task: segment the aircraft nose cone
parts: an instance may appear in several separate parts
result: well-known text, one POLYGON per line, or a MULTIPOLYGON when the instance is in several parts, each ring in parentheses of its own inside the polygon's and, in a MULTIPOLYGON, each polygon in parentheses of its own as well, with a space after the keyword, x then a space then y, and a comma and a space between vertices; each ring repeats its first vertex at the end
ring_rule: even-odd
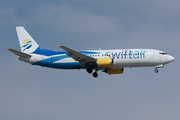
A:
POLYGON ((171 62, 174 61, 175 58, 172 56, 168 56, 168 60, 171 62))

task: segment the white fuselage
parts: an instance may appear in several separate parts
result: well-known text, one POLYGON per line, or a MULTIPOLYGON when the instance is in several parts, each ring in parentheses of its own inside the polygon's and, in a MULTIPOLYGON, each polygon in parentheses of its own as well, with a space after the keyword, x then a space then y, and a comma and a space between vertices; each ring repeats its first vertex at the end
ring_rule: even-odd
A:
MULTIPOLYGON (((102 58, 106 58, 108 57, 113 59, 114 61, 114 63, 111 68, 130 67, 146 67, 153 66, 164 65, 174 60, 175 59, 171 56, 166 54, 160 54, 165 52, 163 52, 163 51, 151 49, 116 49, 112 50, 88 50, 81 52, 88 56, 93 57, 98 59, 102 58)), ((38 65, 48 67, 63 69, 83 69, 88 67, 89 66, 82 67, 80 66, 78 61, 76 61, 64 53, 60 53, 56 52, 58 53, 53 55, 50 54, 46 55, 46 52, 44 55, 32 54, 31 53, 32 57, 30 59, 21 57, 20 60, 27 62, 28 62, 34 65, 38 65)))

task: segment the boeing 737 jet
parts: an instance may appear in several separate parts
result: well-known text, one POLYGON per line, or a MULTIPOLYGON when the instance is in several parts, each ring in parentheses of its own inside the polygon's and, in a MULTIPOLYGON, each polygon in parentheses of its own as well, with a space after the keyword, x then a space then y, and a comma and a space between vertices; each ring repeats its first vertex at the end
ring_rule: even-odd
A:
POLYGON ((175 58, 170 55, 169 55, 165 52, 159 50, 151 49, 123 49, 101 50, 87 50, 77 51, 72 49, 65 46, 58 46, 64 50, 65 51, 54 51, 42 48, 38 45, 35 41, 22 26, 17 26, 16 29, 20 45, 21 51, 13 50, 15 49, 8 48, 6 49, 18 56, 19 60, 29 63, 33 65, 37 65, 45 67, 61 69, 86 69, 88 73, 93 75, 94 77, 98 77, 97 71, 100 70, 103 72, 110 74, 121 74, 124 72, 124 68, 127 67, 155 67, 155 71, 157 74, 159 68, 163 67, 164 65, 169 63, 173 61, 174 59, 175 58))

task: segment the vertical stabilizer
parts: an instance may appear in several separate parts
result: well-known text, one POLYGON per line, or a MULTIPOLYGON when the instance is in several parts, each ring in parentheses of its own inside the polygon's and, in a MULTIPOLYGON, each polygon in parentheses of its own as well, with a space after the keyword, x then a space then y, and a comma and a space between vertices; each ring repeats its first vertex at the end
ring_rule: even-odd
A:
POLYGON ((17 27, 16 28, 16 29, 20 45, 21 50, 22 52, 30 54, 31 53, 35 51, 39 46, 35 41, 24 28, 25 27, 19 26, 17 27))

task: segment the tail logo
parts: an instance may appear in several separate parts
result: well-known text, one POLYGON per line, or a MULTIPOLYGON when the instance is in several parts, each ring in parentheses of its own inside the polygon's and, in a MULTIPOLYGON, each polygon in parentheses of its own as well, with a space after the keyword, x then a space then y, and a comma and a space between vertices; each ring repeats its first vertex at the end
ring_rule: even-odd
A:
POLYGON ((27 39, 23 41, 24 46, 23 44, 22 48, 24 48, 23 52, 24 51, 27 49, 30 49, 32 46, 32 41, 28 39, 27 39))

